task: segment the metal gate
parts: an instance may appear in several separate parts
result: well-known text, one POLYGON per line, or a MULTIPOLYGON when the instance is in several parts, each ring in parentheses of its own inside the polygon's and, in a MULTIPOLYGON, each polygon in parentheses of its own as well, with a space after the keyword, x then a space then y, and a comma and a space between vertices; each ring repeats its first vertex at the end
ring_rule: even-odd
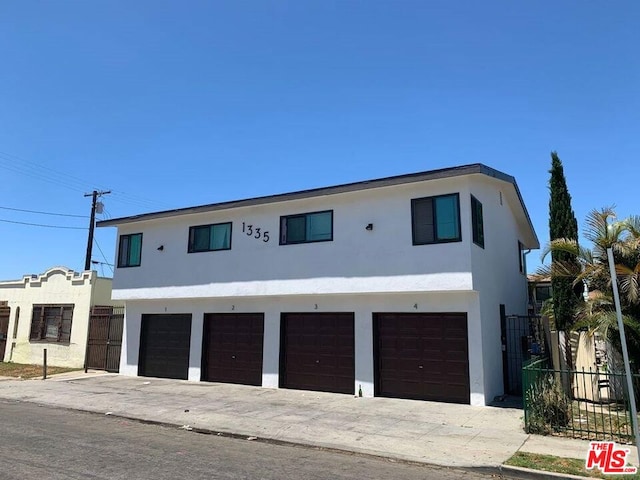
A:
POLYGON ((124 307, 120 306, 94 306, 91 311, 89 323, 89 330, 85 366, 86 369, 93 369, 104 370, 117 373, 119 368, 123 329, 124 313, 124 307))
POLYGON ((545 356, 548 351, 547 335, 545 333, 548 328, 548 322, 545 329, 545 320, 538 316, 531 316, 505 315, 501 312, 502 347, 503 353, 503 369, 504 391, 511 395, 522 396, 522 368, 529 360, 545 356))

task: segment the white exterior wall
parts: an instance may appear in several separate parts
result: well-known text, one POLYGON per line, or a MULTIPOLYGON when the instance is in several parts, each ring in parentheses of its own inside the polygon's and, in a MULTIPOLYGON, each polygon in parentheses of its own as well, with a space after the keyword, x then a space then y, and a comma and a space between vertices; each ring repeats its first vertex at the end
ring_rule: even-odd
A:
POLYGON ((93 283, 91 306, 100 305, 108 305, 119 306, 123 305, 123 302, 116 301, 111 299, 112 291, 112 279, 103 277, 95 277, 95 281, 93 283))
POLYGON ((205 313, 264 313, 265 319, 263 354, 263 368, 262 387, 279 387, 280 313, 295 312, 354 312, 355 321, 355 372, 354 395, 362 386, 363 396, 372 397, 374 390, 373 330, 373 312, 466 312, 468 316, 470 388, 472 405, 485 405, 483 359, 479 302, 476 292, 449 292, 384 295, 327 295, 278 297, 210 299, 169 299, 153 301, 127 301, 126 306, 126 318, 120 369, 120 374, 136 376, 138 371, 141 319, 143 314, 192 314, 191 348, 188 380, 199 381, 201 377, 201 352, 203 329, 203 318, 205 313))
POLYGON ((6 351, 4 357, 4 361, 12 361, 18 363, 43 364, 43 350, 47 348, 47 361, 49 365, 81 368, 84 364, 88 330, 88 322, 93 291, 93 285, 98 282, 101 286, 94 296, 101 301, 109 301, 110 293, 110 279, 98 279, 95 271, 75 272, 62 267, 55 267, 36 277, 26 276, 22 280, 0 282, 0 300, 7 300, 11 310, 6 351), (70 340, 69 344, 44 341, 30 341, 30 335, 33 304, 74 304, 70 340), (17 334, 14 338, 16 320, 18 321, 17 334), (19 306, 19 318, 15 317, 19 306))
MULTIPOLYGON (((518 240, 523 241, 513 209, 518 207, 513 205, 513 198, 508 194, 507 185, 488 178, 478 177, 471 183, 470 192, 483 204, 484 233, 485 241, 484 249, 471 242, 474 290, 479 292, 482 327, 483 358, 485 363, 485 382, 484 386, 487 402, 504 393, 502 352, 500 318, 500 304, 504 304, 507 314, 525 315, 527 311, 527 285, 526 272, 519 272, 518 240), (502 191, 502 205, 499 199, 502 191)), ((470 204, 470 196, 464 200, 470 204)))
POLYGON ((203 313, 236 312, 261 312, 265 314, 263 387, 278 387, 280 318, 281 312, 355 312, 355 393, 361 384, 365 396, 373 395, 373 312, 463 312, 467 314, 471 401, 472 405, 485 405, 503 391, 499 304, 506 304, 507 313, 526 313, 526 277, 518 271, 517 241, 520 236, 535 239, 512 184, 478 174, 239 208, 120 224, 118 235, 143 232, 141 267, 117 268, 115 273, 113 298, 126 302, 126 318, 120 372, 127 375, 137 375, 141 315, 159 313, 192 313, 192 327, 189 380, 200 380, 200 371, 203 313), (411 199, 452 193, 460 194, 461 242, 416 246, 412 244, 411 199), (333 241, 279 246, 280 216, 333 209, 333 241), (233 222, 232 250, 187 254, 189 226, 233 222), (472 243, 470 193, 483 203, 485 250, 472 243), (270 233, 270 242, 249 237, 242 232, 242 222, 270 233), (368 223, 373 223, 373 231, 364 230, 368 223))
MULTIPOLYGON (((417 246, 412 245, 411 216, 411 199, 458 192, 464 197, 467 182, 458 177, 439 181, 405 185, 214 212, 181 216, 122 225, 118 235, 143 232, 141 267, 117 268, 114 278, 113 298, 122 300, 139 299, 296 295, 430 291, 467 291, 472 289, 469 247, 469 225, 462 223, 462 242, 417 246), (280 216, 333 209, 333 241, 279 246, 280 216), (232 250, 187 254, 189 226, 233 221, 232 250), (242 233, 242 222, 269 232, 270 241, 266 243, 242 233), (373 223, 373 231, 364 230, 368 223, 373 223)), ((469 216, 469 205, 461 204, 461 217, 469 216)))

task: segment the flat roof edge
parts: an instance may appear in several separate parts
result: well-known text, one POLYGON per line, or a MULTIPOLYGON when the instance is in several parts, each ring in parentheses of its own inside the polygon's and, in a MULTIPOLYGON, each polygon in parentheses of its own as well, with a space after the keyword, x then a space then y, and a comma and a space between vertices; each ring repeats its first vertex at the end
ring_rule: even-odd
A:
POLYGON ((338 185, 245 199, 168 210, 98 221, 96 226, 103 227, 189 214, 203 213, 215 211, 301 199, 352 192, 370 189, 411 183, 480 173, 515 184, 514 178, 508 175, 478 163, 427 171, 381 178, 338 185))
POLYGON ((414 173, 393 176, 338 185, 264 196, 168 210, 98 221, 96 225, 100 227, 106 227, 185 215, 202 213, 295 200, 318 197, 412 183, 476 174, 481 174, 512 184, 520 203, 535 243, 539 249, 539 241, 518 186, 514 177, 480 163, 464 165, 414 173))

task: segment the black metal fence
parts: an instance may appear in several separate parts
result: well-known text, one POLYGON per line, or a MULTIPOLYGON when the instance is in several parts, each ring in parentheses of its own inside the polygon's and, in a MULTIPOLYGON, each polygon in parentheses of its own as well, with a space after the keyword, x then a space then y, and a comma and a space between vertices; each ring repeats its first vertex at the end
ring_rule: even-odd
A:
POLYGON ((522 367, 532 359, 547 355, 549 348, 545 332, 548 328, 548 319, 536 315, 526 316, 509 315, 503 317, 501 324, 503 349, 504 389, 507 394, 520 396, 522 392, 522 367))
MULTIPOLYGON (((522 371, 525 430, 529 433, 552 435, 559 435, 588 440, 611 440, 623 443, 634 443, 628 391, 624 373, 595 371, 559 370, 551 368, 548 358, 542 358, 524 366, 522 371)), ((632 374, 635 396, 637 400, 640 393, 640 375, 632 374)))

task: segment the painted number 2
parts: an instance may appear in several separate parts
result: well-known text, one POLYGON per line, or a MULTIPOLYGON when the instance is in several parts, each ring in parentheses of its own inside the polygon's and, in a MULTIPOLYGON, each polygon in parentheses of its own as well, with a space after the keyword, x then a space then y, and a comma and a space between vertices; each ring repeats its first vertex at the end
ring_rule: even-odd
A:
POLYGON ((267 231, 262 232, 260 227, 256 227, 254 230, 254 226, 250 224, 248 225, 244 222, 242 222, 242 231, 248 236, 253 238, 258 239, 262 238, 263 242, 268 242, 270 238, 269 236, 269 232, 267 231))

